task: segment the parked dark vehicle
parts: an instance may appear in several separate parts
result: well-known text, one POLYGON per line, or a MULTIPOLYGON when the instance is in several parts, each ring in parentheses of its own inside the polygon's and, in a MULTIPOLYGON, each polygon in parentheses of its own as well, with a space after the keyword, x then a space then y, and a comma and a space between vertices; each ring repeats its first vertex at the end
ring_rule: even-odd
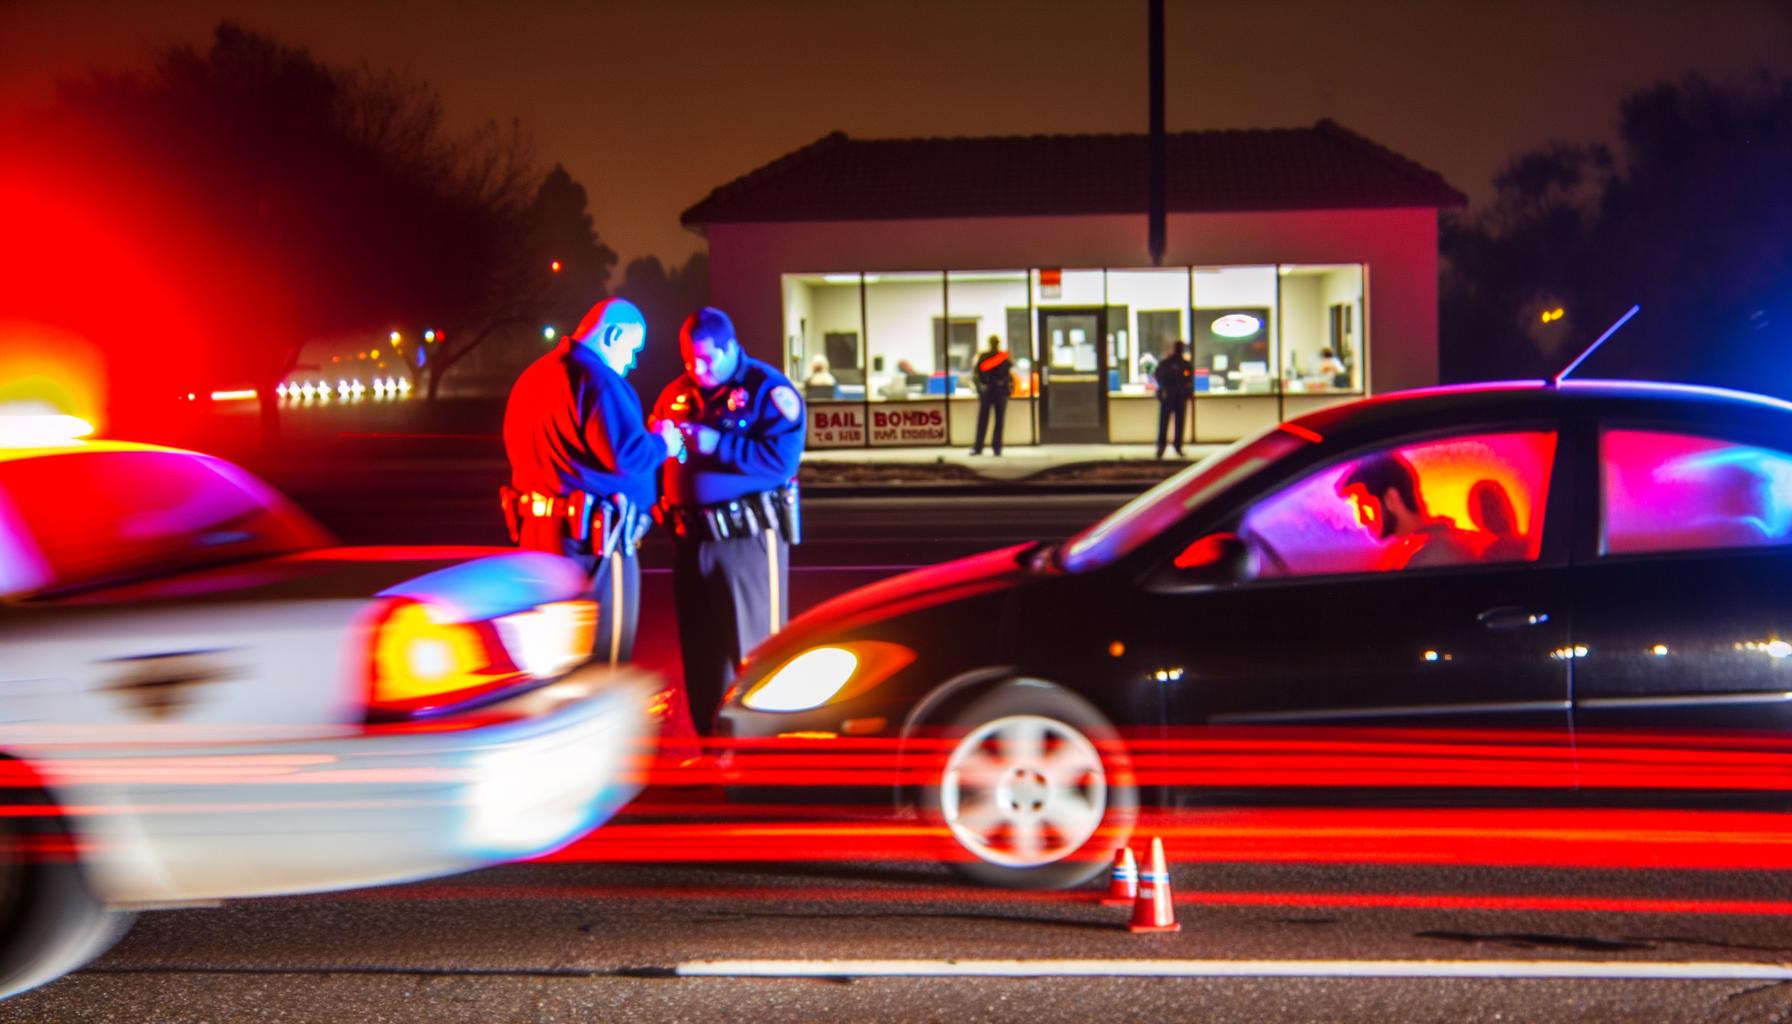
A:
MULTIPOLYGON (((1064 886, 1087 879, 1129 831, 1141 800, 1171 804, 1219 799, 1195 773, 1149 770, 1136 751, 1165 737, 1424 735, 1445 744, 1520 738, 1526 769, 1504 766, 1354 773, 1410 802, 1455 802, 1509 784, 1538 798, 1636 799, 1635 767, 1589 766, 1600 737, 1683 731, 1719 737, 1792 728, 1792 404, 1755 396, 1686 386, 1591 382, 1482 384, 1381 396, 1298 418, 1188 468, 1063 544, 997 551, 887 580, 819 606, 754 653, 719 717, 733 737, 876 736, 899 740, 925 781, 898 794, 957 841, 949 856, 977 878, 1005 886, 1064 886)), ((1683 794, 1733 783, 1664 777, 1683 794)))

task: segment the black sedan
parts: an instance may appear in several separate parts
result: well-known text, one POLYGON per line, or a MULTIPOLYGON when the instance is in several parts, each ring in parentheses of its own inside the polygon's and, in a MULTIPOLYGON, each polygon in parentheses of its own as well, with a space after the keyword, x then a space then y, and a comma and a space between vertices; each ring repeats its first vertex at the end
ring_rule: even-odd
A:
POLYGON ((1792 405, 1762 397, 1683 386, 1591 381, 1475 385, 1382 396, 1298 418, 1190 467, 1064 543, 998 551, 890 579, 818 606, 752 654, 724 705, 717 729, 738 740, 804 738, 838 754, 849 742, 900 753, 890 788, 953 838, 947 857, 981 880, 1012 886, 1064 886, 1088 879, 1130 831, 1141 800, 1170 806, 1296 786, 1402 794, 1409 804, 1524 792, 1540 798, 1628 800, 1691 791, 1786 789, 1745 772, 1600 759, 1602 736, 1783 737, 1792 709, 1792 405), (1388 738, 1443 755, 1375 762, 1388 738), (1242 770, 1215 751, 1255 752, 1261 771, 1242 770))

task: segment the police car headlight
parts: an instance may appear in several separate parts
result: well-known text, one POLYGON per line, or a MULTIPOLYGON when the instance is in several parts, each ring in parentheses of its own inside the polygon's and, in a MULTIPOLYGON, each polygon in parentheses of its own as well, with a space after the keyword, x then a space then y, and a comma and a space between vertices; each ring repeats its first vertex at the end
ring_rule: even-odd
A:
POLYGON ((805 711, 854 696, 880 683, 914 660, 914 652, 893 643, 866 641, 846 644, 811 648, 793 657, 748 690, 741 698, 742 705, 751 710, 771 712, 805 711))

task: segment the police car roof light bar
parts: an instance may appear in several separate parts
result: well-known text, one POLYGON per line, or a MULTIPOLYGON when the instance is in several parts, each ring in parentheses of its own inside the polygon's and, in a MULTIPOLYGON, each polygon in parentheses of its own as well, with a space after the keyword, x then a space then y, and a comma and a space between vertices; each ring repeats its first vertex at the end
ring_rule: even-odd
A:
POLYGON ((1552 387, 1558 385, 1576 369, 1604 343, 1640 311, 1640 305, 1634 305, 1629 309, 1588 347, 1577 356, 1571 363, 1552 378, 1549 383, 1552 387))

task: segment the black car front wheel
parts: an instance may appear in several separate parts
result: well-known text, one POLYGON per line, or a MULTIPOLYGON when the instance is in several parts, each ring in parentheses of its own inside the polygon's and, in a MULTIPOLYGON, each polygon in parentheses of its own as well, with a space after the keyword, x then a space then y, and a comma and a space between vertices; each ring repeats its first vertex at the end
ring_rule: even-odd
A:
POLYGON ((951 841, 947 853, 954 866, 976 881, 1008 888, 1065 888, 1085 882, 1109 864, 1112 852, 1127 841, 1137 816, 1138 790, 1124 746, 1111 724, 1087 701, 1057 686, 1031 679, 1005 683, 963 702, 943 724, 943 758, 930 763, 935 782, 919 794, 923 816, 944 827, 951 841))

